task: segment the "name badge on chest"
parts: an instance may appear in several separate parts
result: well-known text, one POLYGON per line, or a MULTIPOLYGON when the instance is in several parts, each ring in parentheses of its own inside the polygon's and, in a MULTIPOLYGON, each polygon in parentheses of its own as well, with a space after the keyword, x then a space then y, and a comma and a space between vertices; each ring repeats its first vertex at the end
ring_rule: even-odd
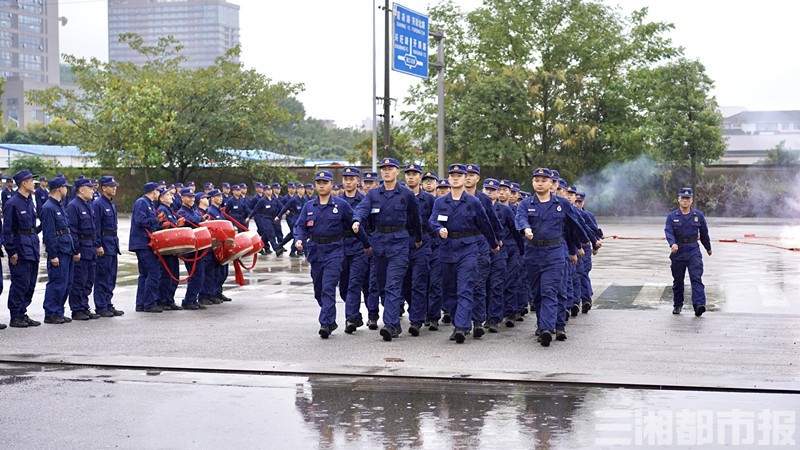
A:
POLYGON ((443 222, 447 222, 448 221, 448 217, 447 215, 443 215, 439 214, 437 218, 437 221, 443 222))
POLYGON ((380 212, 381 208, 377 207, 379 208, 372 208, 371 213, 372 214, 378 214, 380 212))

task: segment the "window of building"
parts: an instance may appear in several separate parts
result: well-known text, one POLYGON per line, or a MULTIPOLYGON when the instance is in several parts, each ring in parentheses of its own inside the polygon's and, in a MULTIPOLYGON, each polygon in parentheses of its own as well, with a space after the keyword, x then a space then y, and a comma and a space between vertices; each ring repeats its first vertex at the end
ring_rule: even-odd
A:
POLYGON ((18 103, 18 99, 16 98, 7 98, 7 105, 10 106, 16 106, 18 103))

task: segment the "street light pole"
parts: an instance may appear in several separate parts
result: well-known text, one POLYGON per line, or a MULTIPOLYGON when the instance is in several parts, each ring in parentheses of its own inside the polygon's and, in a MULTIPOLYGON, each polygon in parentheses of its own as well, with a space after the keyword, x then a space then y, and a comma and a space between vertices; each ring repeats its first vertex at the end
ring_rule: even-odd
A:
POLYGON ((390 133, 391 127, 390 104, 390 59, 391 55, 390 46, 390 18, 391 11, 389 8, 389 0, 385 0, 384 12, 385 14, 385 55, 384 59, 385 63, 384 90, 383 109, 384 119, 383 126, 384 154, 388 156, 391 146, 391 137, 390 133))
POLYGON ((444 33, 442 29, 431 33, 437 43, 437 62, 434 66, 438 72, 438 124, 437 128, 438 134, 438 164, 439 176, 444 176, 445 170, 445 150, 444 129, 445 125, 444 98, 444 71, 445 67, 444 58, 444 33))
POLYGON ((376 0, 373 0, 373 8, 372 10, 373 22, 373 86, 371 99, 372 105, 372 170, 373 172, 377 171, 377 105, 377 74, 376 27, 376 9, 377 7, 376 0))

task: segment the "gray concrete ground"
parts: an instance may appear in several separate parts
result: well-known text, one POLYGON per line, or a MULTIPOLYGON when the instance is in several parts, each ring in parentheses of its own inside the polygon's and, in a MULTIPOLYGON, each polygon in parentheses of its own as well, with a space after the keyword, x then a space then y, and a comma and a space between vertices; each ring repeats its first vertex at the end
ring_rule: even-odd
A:
MULTIPOLYGON (((115 305, 128 313, 118 318, 0 331, 0 442, 7 448, 315 448, 524 448, 600 448, 657 445, 679 448, 734 445, 795 448, 800 380, 800 253, 783 249, 800 246, 800 225, 773 221, 710 219, 715 254, 705 258, 709 312, 697 319, 688 307, 681 316, 672 316, 668 253, 661 219, 600 219, 607 237, 594 265, 595 309, 568 322, 568 340, 543 348, 535 342, 532 315, 517 326, 458 345, 448 341, 449 327, 384 343, 376 332, 362 329, 348 336, 339 328, 328 341, 317 337, 318 306, 313 298, 307 263, 299 259, 264 257, 246 276, 247 286, 236 286, 231 275, 225 291, 234 301, 196 312, 134 313, 135 256, 123 254, 115 305)), ((46 276, 42 271, 29 315, 42 320, 41 307, 46 276)), ((338 304, 339 325, 343 327, 343 303, 338 304)), ((123 248, 128 221, 122 220, 123 248)))
MULTIPOLYGON (((662 238, 662 219, 601 220, 605 235, 639 239, 607 239, 595 261, 596 308, 568 322, 568 340, 544 349, 534 341, 532 316, 516 327, 459 345, 448 341, 449 327, 414 338, 405 333, 391 343, 382 342, 377 332, 361 329, 353 335, 343 334, 343 306, 338 309, 340 327, 328 341, 321 340, 316 333, 318 306, 313 299, 307 263, 299 259, 264 257, 247 276, 248 286, 235 287, 231 276, 226 291, 235 301, 197 312, 183 311, 152 314, 134 313, 135 257, 123 254, 120 284, 115 297, 116 306, 127 311, 124 317, 26 329, 7 329, 0 332, 0 359, 9 362, 57 362, 83 364, 313 374, 391 376, 588 383, 611 385, 718 388, 800 391, 800 276, 800 253, 757 244, 793 246, 793 242, 776 238, 797 234, 800 227, 756 220, 711 220, 712 239, 737 239, 746 243, 714 243, 714 255, 705 259, 710 312, 696 319, 688 308, 679 316, 670 315, 671 301, 668 249, 662 238), (757 235, 743 240, 745 234, 757 235)), ((30 315, 39 319, 46 275, 41 275, 30 315)))

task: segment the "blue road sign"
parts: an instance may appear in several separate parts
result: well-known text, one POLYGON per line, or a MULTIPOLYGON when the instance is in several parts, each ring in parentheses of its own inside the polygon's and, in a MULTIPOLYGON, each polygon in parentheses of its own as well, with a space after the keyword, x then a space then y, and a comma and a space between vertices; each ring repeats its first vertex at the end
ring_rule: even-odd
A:
POLYGON ((423 78, 428 78, 428 52, 429 36, 428 32, 429 20, 427 16, 402 6, 395 3, 393 7, 393 24, 394 30, 393 59, 392 69, 396 71, 423 78))

